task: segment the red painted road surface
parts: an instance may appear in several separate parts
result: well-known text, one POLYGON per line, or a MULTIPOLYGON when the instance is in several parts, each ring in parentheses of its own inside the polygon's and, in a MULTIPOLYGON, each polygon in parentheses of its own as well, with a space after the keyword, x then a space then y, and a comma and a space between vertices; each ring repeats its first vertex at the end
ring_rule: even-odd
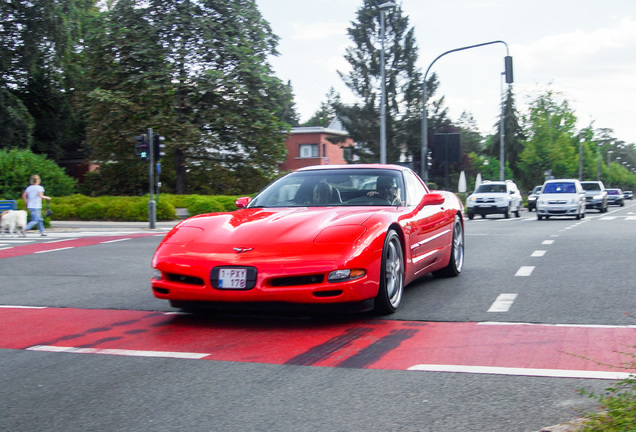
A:
MULTIPOLYGON (((117 241, 124 239, 144 237, 157 236, 157 233, 131 233, 131 234, 108 236, 85 237, 81 238, 73 238, 65 240, 56 240, 22 245, 0 249, 0 259, 52 251, 62 249, 95 245, 100 243, 117 241)), ((23 240, 26 238, 20 237, 14 237, 10 239, 18 239, 23 240)))
POLYGON ((629 359, 624 353, 636 344, 636 327, 553 326, 549 325, 487 323, 447 323, 360 319, 334 323, 290 319, 284 320, 249 318, 219 318, 161 312, 44 308, 40 309, 5 306, 0 309, 0 322, 4 323, 0 336, 0 348, 43 351, 184 358, 289 365, 404 370, 425 370, 591 378, 622 378, 636 371, 614 368, 610 366, 623 364, 629 359))

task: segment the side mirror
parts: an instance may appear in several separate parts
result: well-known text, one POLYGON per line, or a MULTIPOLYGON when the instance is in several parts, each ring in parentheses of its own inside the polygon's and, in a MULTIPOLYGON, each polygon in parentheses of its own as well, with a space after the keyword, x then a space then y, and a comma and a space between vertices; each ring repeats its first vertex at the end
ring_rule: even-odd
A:
POLYGON ((246 208, 249 203, 251 202, 251 198, 249 197, 240 197, 242 198, 238 198, 235 202, 235 205, 238 209, 242 209, 246 208))
POLYGON ((445 199, 443 195, 439 193, 429 193, 425 195, 424 196, 420 203, 419 208, 422 208, 426 206, 435 205, 442 205, 445 201, 445 199))

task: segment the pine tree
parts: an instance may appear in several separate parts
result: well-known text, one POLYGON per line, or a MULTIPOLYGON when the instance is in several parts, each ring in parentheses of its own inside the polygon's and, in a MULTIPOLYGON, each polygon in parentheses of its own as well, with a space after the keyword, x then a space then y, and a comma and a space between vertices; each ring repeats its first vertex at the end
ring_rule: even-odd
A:
MULTIPOLYGON (((505 100, 503 101, 504 133, 504 160, 511 168, 516 179, 521 176, 521 170, 518 165, 519 159, 519 155, 523 152, 526 139, 523 129, 519 122, 519 115, 515 105, 514 94, 511 86, 509 85, 505 100)), ((501 117, 494 125, 496 132, 491 138, 485 153, 499 160, 501 155, 501 117)))
MULTIPOLYGON (((364 5, 357 11, 357 19, 347 31, 354 45, 348 48, 345 57, 351 66, 351 71, 346 73, 339 72, 340 76, 359 101, 353 105, 335 104, 336 111, 344 126, 356 143, 356 154, 362 162, 379 162, 380 128, 379 117, 381 97, 381 34, 380 11, 377 7, 384 1, 378 0, 364 0, 364 5)), ((387 153, 387 163, 399 162, 403 155, 413 160, 414 166, 419 160, 421 111, 421 74, 416 66, 417 58, 417 48, 413 30, 399 3, 394 9, 385 12, 385 49, 387 153)))

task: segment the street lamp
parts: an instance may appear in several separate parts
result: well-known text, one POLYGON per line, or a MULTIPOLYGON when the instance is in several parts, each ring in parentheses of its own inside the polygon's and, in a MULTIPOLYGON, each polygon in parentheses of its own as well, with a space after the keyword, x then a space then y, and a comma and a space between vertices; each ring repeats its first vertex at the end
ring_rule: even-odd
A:
POLYGON ((610 159, 610 155, 614 152, 610 150, 610 151, 607 152, 607 156, 608 174, 608 187, 611 187, 611 176, 610 159))
POLYGON ((381 26, 381 95, 380 118, 380 163, 385 164, 387 161, 386 138, 386 89, 385 66, 385 11, 393 8, 397 5, 390 1, 379 5, 381 26))
MULTIPOLYGON (((489 42, 458 48, 444 52, 436 58, 433 61, 428 67, 424 75, 422 85, 422 126, 421 149, 421 176, 424 181, 428 183, 428 172, 427 161, 428 145, 427 114, 426 107, 427 97, 426 80, 429 72, 434 63, 442 57, 451 53, 498 43, 506 45, 505 72, 506 83, 511 84, 513 81, 512 58, 509 54, 508 46, 506 42, 498 40, 489 42)), ((503 180, 503 131, 501 135, 500 146, 501 159, 500 164, 500 176, 503 180)), ((502 107, 502 126, 503 124, 503 105, 502 107)))

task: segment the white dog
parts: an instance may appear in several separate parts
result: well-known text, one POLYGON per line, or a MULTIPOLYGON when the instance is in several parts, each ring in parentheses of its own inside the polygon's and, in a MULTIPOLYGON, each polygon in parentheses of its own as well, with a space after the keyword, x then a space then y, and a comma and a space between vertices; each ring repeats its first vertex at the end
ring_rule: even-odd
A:
POLYGON ((27 212, 24 210, 9 210, 2 212, 0 224, 0 235, 2 235, 7 228, 8 228, 11 235, 13 236, 17 235, 16 228, 18 228, 23 236, 26 236, 24 230, 27 224, 27 212))

